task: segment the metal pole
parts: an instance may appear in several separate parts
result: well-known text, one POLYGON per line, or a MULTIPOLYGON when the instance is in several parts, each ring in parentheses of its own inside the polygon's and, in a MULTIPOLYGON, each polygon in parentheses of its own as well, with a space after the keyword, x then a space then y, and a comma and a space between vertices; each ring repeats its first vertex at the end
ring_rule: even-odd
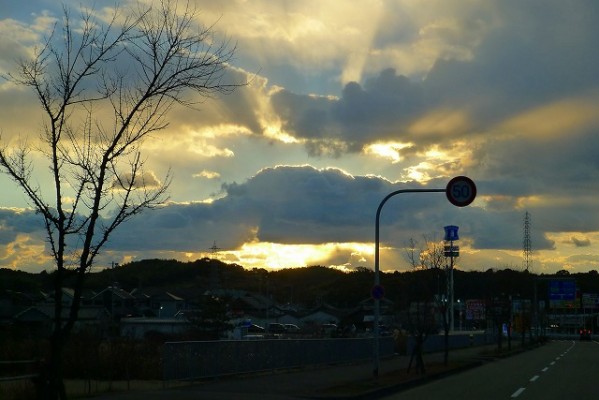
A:
POLYGON ((454 321, 455 317, 454 308, 454 273, 453 275, 454 263, 453 240, 451 240, 450 243, 450 300, 450 323, 451 323, 450 327, 450 331, 453 332, 455 331, 455 325, 454 321))
MULTIPOLYGON (((389 198, 401 193, 428 192, 428 193, 435 192, 446 192, 446 189, 401 189, 393 192, 389 194, 382 200, 377 209, 375 225, 375 273, 374 282, 375 286, 380 285, 379 268, 379 241, 380 215, 382 208, 389 198)), ((380 298, 374 298, 374 344, 373 357, 374 361, 373 372, 373 377, 378 378, 379 372, 380 356, 379 341, 380 329, 379 325, 380 317, 380 298)))

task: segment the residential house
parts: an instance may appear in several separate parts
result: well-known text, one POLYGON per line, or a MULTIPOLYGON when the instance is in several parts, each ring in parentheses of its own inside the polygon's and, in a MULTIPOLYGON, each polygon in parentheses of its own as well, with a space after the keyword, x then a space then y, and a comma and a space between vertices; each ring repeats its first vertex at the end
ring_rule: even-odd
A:
POLYGON ((156 333, 168 336, 175 336, 183 334, 189 330, 192 326, 187 320, 175 318, 156 318, 137 317, 133 318, 122 318, 120 321, 120 336, 136 339, 144 339, 150 334, 156 333))
MULTIPOLYGON (((12 324, 12 320, 13 316, 34 305, 37 300, 34 295, 12 290, 4 290, 0 292, 0 326, 12 324)), ((37 298, 43 298, 40 293, 37 298)))
POLYGON ((277 321, 277 319, 285 313, 278 308, 273 300, 269 297, 260 294, 245 292, 244 293, 232 299, 229 304, 234 321, 250 321, 257 325, 264 326, 269 322, 277 321))
POLYGON ((311 310, 305 315, 301 319, 302 324, 308 328, 319 329, 319 327, 325 324, 339 324, 341 320, 346 313, 346 311, 339 309, 328 304, 324 303, 315 308, 311 310))
MULTIPOLYGON (((54 305, 50 304, 39 304, 27 308, 13 316, 13 324, 22 332, 32 337, 44 337, 49 335, 52 331, 54 320, 54 305)), ((73 328, 73 332, 88 331, 103 336, 107 333, 110 317, 108 312, 103 306, 81 306, 78 313, 78 317, 73 328)), ((62 324, 68 320, 70 312, 70 307, 63 307, 61 315, 62 324)))
POLYGON ((135 315, 135 297, 129 293, 115 285, 108 287, 97 294, 92 299, 93 305, 105 307, 112 316, 113 320, 118 320, 123 317, 131 317, 135 315))
POLYGON ((137 315, 140 315, 148 317, 152 316, 160 318, 172 318, 179 312, 185 309, 187 305, 184 299, 170 292, 159 289, 146 289, 142 290, 135 289, 131 293, 135 300, 135 307, 137 311, 137 315))

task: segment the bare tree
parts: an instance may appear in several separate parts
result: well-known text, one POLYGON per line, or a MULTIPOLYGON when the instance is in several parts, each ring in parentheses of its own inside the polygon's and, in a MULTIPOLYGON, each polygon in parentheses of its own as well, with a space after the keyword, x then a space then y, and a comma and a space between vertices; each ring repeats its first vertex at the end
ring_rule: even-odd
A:
POLYGON ((47 398, 66 398, 62 375, 62 351, 77 319, 85 275, 113 232, 123 223, 141 212, 164 204, 171 177, 169 173, 161 182, 145 170, 140 148, 145 138, 167 127, 167 113, 176 105, 192 106, 211 94, 230 92, 240 84, 225 82, 226 69, 236 49, 226 41, 215 41, 212 27, 196 26, 196 10, 187 4, 180 8, 175 1, 161 0, 156 7, 139 8, 126 12, 117 8, 110 20, 104 20, 92 10, 82 9, 77 18, 72 17, 70 10, 63 6, 64 14, 32 59, 19 61, 18 70, 4 78, 33 90, 43 111, 44 122, 39 145, 12 147, 4 140, 0 152, 0 168, 24 191, 31 206, 43 219, 47 240, 56 268, 54 279, 54 327, 51 339, 51 353, 45 374, 47 398), (76 277, 72 307, 63 311, 62 292, 65 275, 73 271, 76 277), (50 194, 33 177, 34 170, 38 174, 48 171, 52 189, 50 194), (40 153, 48 163, 47 168, 35 168, 33 153, 40 153))
POLYGON ((422 249, 418 249, 418 243, 414 238, 410 238, 405 249, 405 257, 409 264, 413 270, 422 269, 422 261, 421 257, 422 249))
MULTIPOLYGON (((444 251, 444 242, 433 239, 426 235, 423 235, 424 247, 418 247, 418 242, 411 238, 406 249, 406 258, 413 269, 437 270, 439 278, 446 263, 446 259, 444 251)), ((440 288, 438 282, 437 295, 435 298, 436 307, 442 317, 442 321, 444 332, 444 362, 447 366, 449 358, 449 336, 450 324, 448 316, 448 303, 449 299, 439 293, 440 288)), ((415 336, 416 343, 424 339, 415 336)), ((447 268, 444 274, 448 274, 447 268)), ((449 280, 448 275, 444 279, 449 280)), ((422 331, 421 329, 415 332, 422 331)))
POLYGON ((444 254, 444 244, 442 241, 438 241, 434 236, 432 239, 427 235, 423 235, 423 239, 425 244, 424 249, 420 251, 421 262, 425 269, 438 269, 442 268, 445 264, 446 260, 444 254))
POLYGON ((445 262, 443 242, 432 239, 428 235, 423 235, 423 246, 419 246, 419 242, 412 238, 410 238, 405 247, 405 257, 410 266, 414 269, 439 269, 443 267, 445 262))

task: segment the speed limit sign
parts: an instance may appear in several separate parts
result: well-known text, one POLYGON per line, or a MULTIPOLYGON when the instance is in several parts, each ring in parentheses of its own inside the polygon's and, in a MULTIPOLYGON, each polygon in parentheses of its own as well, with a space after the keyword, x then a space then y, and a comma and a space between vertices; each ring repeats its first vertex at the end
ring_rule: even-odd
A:
POLYGON ((477 191, 474 182, 469 178, 465 176, 457 176, 450 180, 446 188, 446 195, 449 201, 454 205, 460 207, 465 207, 472 203, 476 196, 477 191))

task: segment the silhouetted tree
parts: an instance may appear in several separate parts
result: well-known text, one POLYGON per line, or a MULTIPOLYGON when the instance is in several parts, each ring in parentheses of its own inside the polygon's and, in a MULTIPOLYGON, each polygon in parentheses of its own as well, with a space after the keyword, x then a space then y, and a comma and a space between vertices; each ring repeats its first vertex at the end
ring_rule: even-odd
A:
POLYGON ((178 9, 176 1, 162 0, 153 8, 138 8, 125 13, 117 7, 107 23, 91 10, 83 10, 75 20, 66 6, 53 31, 31 59, 19 61, 17 71, 5 77, 15 84, 31 89, 36 95, 45 119, 40 144, 12 147, 5 140, 0 151, 0 167, 22 189, 35 212, 41 216, 50 250, 56 269, 54 276, 54 326, 44 394, 49 398, 66 397, 62 376, 62 352, 78 314, 85 275, 112 234, 121 224, 145 210, 154 208, 166 202, 170 179, 168 175, 161 181, 145 170, 140 148, 145 138, 162 130, 168 125, 166 117, 174 105, 192 106, 210 94, 231 92, 237 85, 223 82, 227 64, 234 53, 234 47, 214 41, 211 28, 195 26, 195 11, 188 4, 178 9), (75 271, 74 300, 63 321, 62 290, 68 270, 75 271), (52 182, 52 193, 38 185, 44 171, 48 172, 47 182, 52 182), (46 159, 47 166, 36 169, 34 161, 39 154, 46 159))

